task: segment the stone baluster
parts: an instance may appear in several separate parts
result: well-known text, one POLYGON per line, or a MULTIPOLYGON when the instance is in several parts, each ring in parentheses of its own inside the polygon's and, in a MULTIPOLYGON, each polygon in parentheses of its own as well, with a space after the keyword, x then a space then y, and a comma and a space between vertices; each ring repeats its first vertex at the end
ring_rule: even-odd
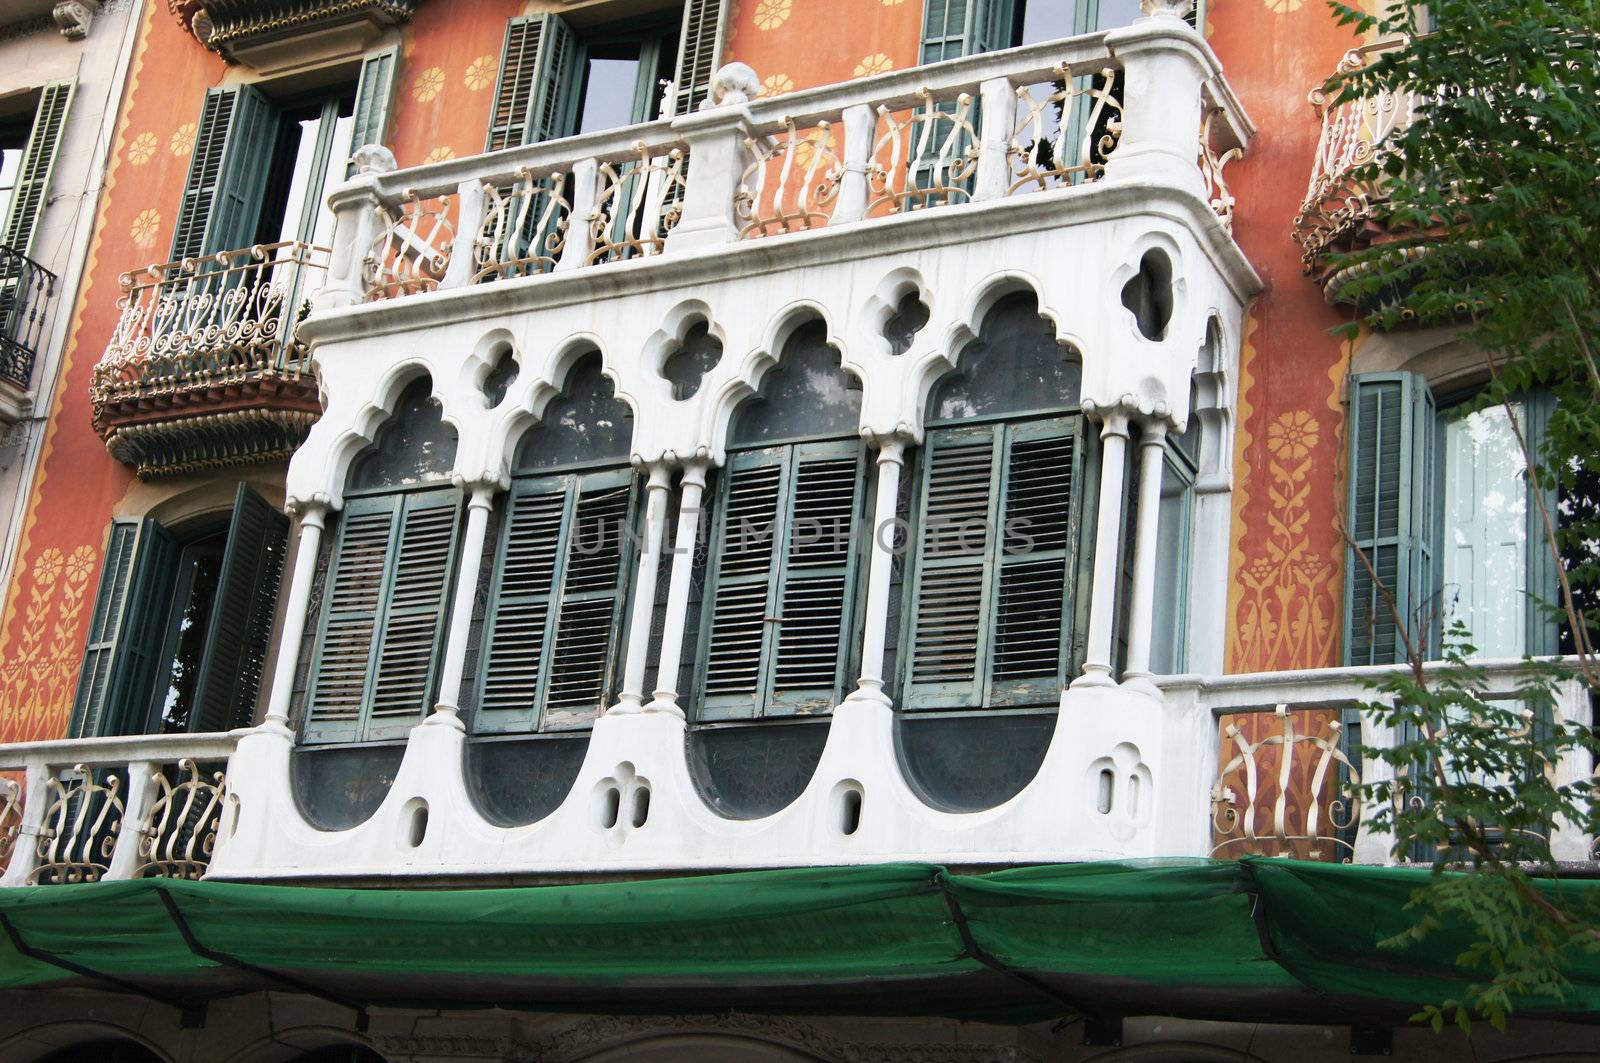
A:
POLYGON ((981 85, 980 141, 973 200, 980 201, 1002 198, 1006 195, 1010 182, 1008 149, 1015 126, 1017 99, 1010 78, 1002 76, 985 80, 981 85))
POLYGON ((445 289, 466 286, 476 271, 476 243, 483 224, 486 205, 486 197, 482 181, 475 178, 459 182, 457 189, 457 226, 449 262, 439 287, 445 289))
POLYGON ((382 198, 378 183, 380 175, 396 169, 394 155, 379 145, 368 145, 355 152, 356 175, 329 193, 328 203, 335 220, 328 271, 324 285, 312 295, 313 309, 321 311, 360 304, 365 298, 364 268, 366 260, 378 235, 382 198))
POLYGON ((735 210, 738 187, 749 156, 746 141, 755 138, 753 120, 746 104, 761 91, 754 71, 743 63, 733 63, 720 69, 714 80, 710 106, 672 121, 672 128, 688 144, 688 176, 681 218, 666 239, 665 251, 669 253, 731 243, 739 238, 739 225, 735 210))
POLYGON ((867 214, 869 191, 868 172, 872 159, 878 121, 877 112, 868 104, 862 103, 846 107, 843 112, 844 139, 843 146, 842 174, 830 224, 842 224, 859 220, 867 214))

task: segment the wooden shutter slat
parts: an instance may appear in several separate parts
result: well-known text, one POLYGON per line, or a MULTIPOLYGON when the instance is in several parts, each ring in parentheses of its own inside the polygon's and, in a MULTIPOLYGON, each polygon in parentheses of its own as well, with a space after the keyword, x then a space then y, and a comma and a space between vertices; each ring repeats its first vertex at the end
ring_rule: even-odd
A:
POLYGON ((507 25, 486 142, 486 150, 493 151, 565 135, 574 103, 571 90, 577 37, 557 15, 547 14, 512 18, 507 25))
POLYGON ((702 673, 703 715, 751 715, 760 704, 768 638, 770 593, 776 576, 777 541, 785 468, 781 452, 767 451, 737 455, 726 470, 718 524, 718 544, 713 551, 714 560, 702 673))
POLYGON ((583 476, 578 482, 572 508, 571 532, 566 545, 549 676, 540 719, 541 729, 582 725, 599 715, 609 700, 615 651, 626 589, 624 528, 630 525, 635 496, 631 473, 619 470, 583 476))
POLYGON ((674 81, 675 85, 674 115, 683 115, 696 111, 709 94, 711 83, 721 64, 725 35, 726 5, 720 0, 689 0, 685 5, 674 81))
POLYGON ((190 727, 197 732, 219 731, 248 725, 260 684, 286 546, 288 519, 242 482, 237 491, 205 645, 205 656, 198 676, 190 727))
POLYGON ((254 242, 268 160, 276 131, 274 110, 264 96, 250 85, 208 89, 202 108, 195 145, 176 223, 170 257, 174 261, 247 246, 254 242))
POLYGON ((341 519, 335 558, 330 572, 323 632, 314 660, 315 671, 309 699, 308 739, 356 739, 370 671, 386 566, 397 516, 397 500, 383 498, 366 508, 352 502, 341 519))
POLYGON ((1008 428, 1004 501, 999 517, 1002 545, 993 614, 989 704, 1004 704, 1040 700, 1058 691, 1064 670, 1065 610, 1076 465, 1074 437, 1065 421, 1051 421, 1008 428))
POLYGON ((115 521, 111 527, 91 620, 83 663, 74 702, 70 737, 90 737, 98 734, 104 707, 105 692, 114 656, 116 639, 125 605, 139 527, 136 521, 115 521))
POLYGON ((367 737, 384 737, 417 721, 431 708, 432 678, 443 637, 446 598, 452 572, 459 506, 454 491, 405 496, 381 627, 376 674, 372 686, 367 737))
POLYGON ((46 205, 49 185, 74 93, 74 82, 50 82, 42 89, 29 136, 25 144, 7 212, 0 220, 0 244, 24 255, 30 254, 35 230, 46 205))
MULTIPOLYGON (((392 101, 395 76, 399 54, 398 46, 364 57, 357 86, 351 147, 357 149, 370 144, 383 144, 387 132, 388 116, 392 101)), ((353 172, 353 164, 348 164, 347 173, 353 172)))

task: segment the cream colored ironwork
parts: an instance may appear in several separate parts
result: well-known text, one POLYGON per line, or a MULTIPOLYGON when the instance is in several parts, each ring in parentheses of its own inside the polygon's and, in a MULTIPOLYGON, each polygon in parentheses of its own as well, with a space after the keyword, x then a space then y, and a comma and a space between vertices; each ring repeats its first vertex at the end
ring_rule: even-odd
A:
POLYGON ((384 299, 437 289, 449 266, 455 241, 455 194, 449 193, 423 198, 408 189, 396 207, 378 206, 379 232, 363 262, 363 285, 367 300, 384 299))
POLYGON ((59 774, 47 780, 48 805, 37 843, 38 864, 27 878, 28 885, 73 883, 98 881, 109 872, 111 860, 124 819, 124 807, 121 795, 122 777, 112 774, 102 785, 87 765, 78 763, 65 783, 59 774))
POLYGON ((23 799, 23 789, 16 781, 9 779, 0 779, 0 868, 5 867, 9 862, 20 834, 23 799))
POLYGON ((1328 720, 1322 735, 1298 734, 1288 706, 1279 704, 1273 715, 1278 731, 1252 744, 1234 722, 1223 728, 1223 743, 1232 742, 1238 751, 1222 769, 1211 791, 1212 821, 1217 839, 1212 856, 1234 847, 1251 854, 1279 856, 1302 855, 1310 859, 1322 859, 1326 853, 1346 852, 1345 863, 1353 856, 1353 846, 1333 832, 1348 830, 1359 821, 1361 809, 1360 781, 1357 770, 1340 747, 1343 730, 1338 720, 1328 720), (1303 756, 1316 757, 1304 808, 1293 824, 1289 800, 1296 762, 1303 756), (1264 832, 1258 828, 1257 815, 1268 751, 1275 751, 1277 791, 1272 803, 1270 828, 1264 832), (1344 780, 1332 780, 1341 794, 1324 799, 1330 772, 1343 770, 1344 780))
POLYGON ((1237 145, 1218 154, 1212 135, 1212 123, 1222 112, 1220 108, 1209 108, 1203 117, 1200 136, 1199 166, 1206 185, 1206 197, 1212 209, 1221 220, 1225 229, 1231 234, 1234 208, 1237 201, 1226 184, 1224 170, 1228 163, 1243 156, 1243 149, 1237 145))
POLYGON ((921 102, 912 111, 896 113, 881 103, 877 109, 880 132, 867 170, 870 198, 868 210, 896 212, 968 201, 972 195, 969 186, 977 167, 980 139, 973 125, 973 96, 965 91, 956 96, 953 104, 937 102, 931 89, 920 91, 921 102))
POLYGON ((183 777, 176 785, 169 781, 164 770, 151 773, 159 793, 139 830, 138 852, 141 863, 134 876, 197 879, 206 872, 215 846, 226 795, 226 775, 216 771, 207 780, 193 759, 185 758, 178 762, 178 773, 183 777))
POLYGON ((92 374, 91 391, 96 403, 237 382, 258 374, 272 372, 296 379, 304 370, 305 346, 295 337, 295 326, 307 314, 309 294, 321 284, 327 269, 327 249, 296 242, 282 242, 217 253, 205 257, 152 265, 121 276, 120 317, 107 348, 92 374))
MULTIPOLYGON (((1355 226, 1370 214, 1372 202, 1383 194, 1379 188, 1353 179, 1350 172, 1374 159, 1386 139, 1409 126, 1416 114, 1421 98, 1414 93, 1382 91, 1375 96, 1337 102, 1326 83, 1312 90, 1307 97, 1321 120, 1321 130, 1305 198, 1293 227, 1293 237, 1302 248, 1304 264, 1312 271, 1319 257, 1339 235, 1355 226)), ((1335 77, 1366 68, 1374 56, 1399 45, 1388 43, 1349 51, 1338 64, 1335 77)))
POLYGON ((798 130, 793 117, 784 117, 782 131, 773 137, 747 138, 745 142, 752 159, 742 175, 734 205, 741 237, 756 237, 825 226, 831 217, 844 167, 835 150, 835 137, 830 123, 824 119, 808 130, 798 130))
POLYGON ((686 189, 687 152, 677 146, 654 156, 642 141, 635 143, 633 156, 625 160, 601 162, 598 168, 599 188, 590 218, 592 247, 588 260, 589 264, 659 254, 664 247, 666 238, 680 218, 686 189))
POLYGON ((474 263, 477 268, 470 283, 539 274, 553 270, 565 246, 572 208, 566 194, 566 173, 557 171, 536 178, 528 167, 519 168, 515 183, 503 186, 484 181, 484 217, 474 244, 474 263))
POLYGON ((1055 69, 1054 90, 1043 96, 1035 95, 1034 86, 1025 85, 1016 87, 1018 121, 1006 149, 1012 181, 1008 195, 1023 189, 1036 190, 1094 181, 1103 175, 1105 159, 1116 149, 1122 130, 1122 103, 1113 93, 1116 69, 1108 67, 1093 75, 1075 78, 1064 64, 1055 69))

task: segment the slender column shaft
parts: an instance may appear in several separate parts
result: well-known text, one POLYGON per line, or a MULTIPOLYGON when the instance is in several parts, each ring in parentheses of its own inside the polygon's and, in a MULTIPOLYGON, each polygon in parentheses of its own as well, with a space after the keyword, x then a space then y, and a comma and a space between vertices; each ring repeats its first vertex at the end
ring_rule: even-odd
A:
POLYGON ((1115 606, 1118 578, 1118 549, 1123 513, 1123 487, 1128 431, 1127 415, 1121 409, 1104 410, 1101 433, 1102 453, 1090 613, 1084 671, 1074 682, 1075 686, 1109 685, 1115 624, 1115 606))
POLYGON ((1142 424, 1139 451, 1139 482, 1134 550, 1134 566, 1129 613, 1128 658, 1123 678, 1146 680, 1151 676, 1150 659, 1153 636, 1156 557, 1166 427, 1164 421, 1152 419, 1142 424))
POLYGON ((896 523, 900 478, 905 456, 905 442, 898 437, 888 436, 880 440, 877 461, 877 484, 871 535, 861 669, 857 687, 850 699, 890 704, 885 692, 884 661, 896 531, 896 523))
POLYGON ((467 520, 462 543, 439 687, 439 698, 432 722, 460 726, 459 715, 466 652, 477 591, 488 518, 493 502, 494 485, 479 483, 471 487, 468 503, 467 520))
POLYGON ((695 548, 700 522, 707 469, 706 462, 695 460, 685 465, 681 481, 679 509, 656 688, 648 710, 667 712, 682 716, 684 712, 678 704, 677 680, 680 669, 695 548))
POLYGON ((639 563, 638 576, 629 627, 629 638, 619 703, 609 711, 635 714, 643 710, 644 694, 644 676, 648 652, 657 578, 664 537, 666 507, 672 472, 665 462, 655 462, 650 467, 646 504, 645 539, 639 563))
POLYGON ((264 723, 267 727, 286 731, 295 672, 306 623, 309 602, 327 511, 323 505, 312 504, 305 507, 300 517, 300 532, 285 612, 285 616, 264 723))

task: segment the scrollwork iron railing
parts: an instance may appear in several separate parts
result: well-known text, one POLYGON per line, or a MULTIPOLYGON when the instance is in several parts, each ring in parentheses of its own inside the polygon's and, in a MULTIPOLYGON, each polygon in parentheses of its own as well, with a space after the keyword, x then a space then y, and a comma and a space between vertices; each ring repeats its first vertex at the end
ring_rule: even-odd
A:
POLYGON ((837 153, 832 124, 824 119, 809 129, 797 129, 794 118, 785 116, 781 131, 770 137, 746 139, 745 146, 752 159, 741 177, 734 210, 742 237, 757 237, 827 225, 837 197, 844 164, 837 153))
POLYGON ((77 764, 71 772, 52 776, 47 781, 48 805, 37 842, 37 864, 27 880, 30 885, 94 882, 108 874, 125 813, 122 789, 124 780, 120 775, 94 771, 86 764, 77 764))
POLYGON ((1075 78, 1064 65, 1056 70, 1057 77, 1042 94, 1033 86, 1017 86, 1017 122, 1007 147, 1011 168, 1010 194, 1029 189, 1044 189, 1096 180, 1103 175, 1105 161, 1115 149, 1122 133, 1122 105, 1116 86, 1118 70, 1110 66, 1095 74, 1075 78))
POLYGON ((18 251, 0 244, 0 379, 25 391, 30 387, 34 365, 43 343, 45 328, 54 294, 56 276, 18 251))
POLYGON ((123 275, 119 322, 92 379, 92 394, 97 403, 235 383, 265 374, 297 379, 305 370, 305 348, 296 335, 296 325, 309 312, 309 296, 320 284, 327 268, 327 250, 298 242, 260 245, 177 262, 154 265, 123 275))

